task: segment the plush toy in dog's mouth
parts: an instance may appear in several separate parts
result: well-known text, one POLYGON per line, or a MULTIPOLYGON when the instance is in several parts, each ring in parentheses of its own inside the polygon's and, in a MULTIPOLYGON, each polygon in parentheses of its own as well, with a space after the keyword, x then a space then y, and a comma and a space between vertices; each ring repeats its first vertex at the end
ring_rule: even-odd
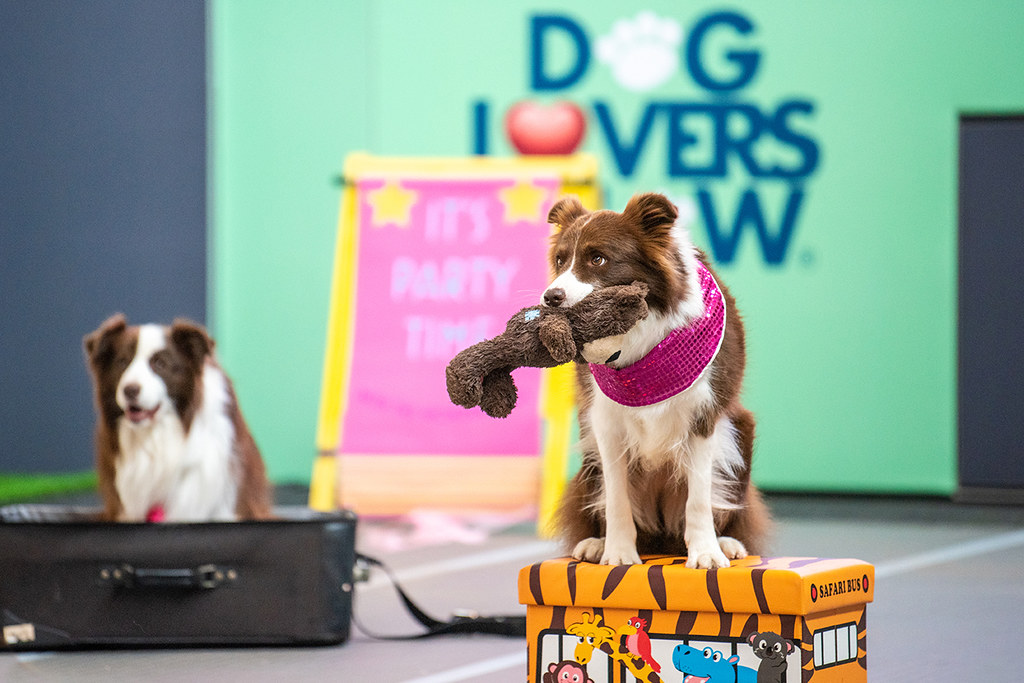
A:
POLYGON ((154 409, 147 410, 139 406, 130 404, 125 412, 127 417, 131 422, 138 424, 147 420, 152 419, 160 408, 160 404, 153 408, 154 409))

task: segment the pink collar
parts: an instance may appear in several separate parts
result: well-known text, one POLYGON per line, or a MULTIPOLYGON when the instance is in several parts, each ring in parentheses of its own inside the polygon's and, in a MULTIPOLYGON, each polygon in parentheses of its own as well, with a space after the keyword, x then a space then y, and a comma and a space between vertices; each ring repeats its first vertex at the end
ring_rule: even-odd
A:
POLYGON ((687 326, 673 330, 645 356, 631 365, 619 370, 603 364, 590 364, 589 368, 597 384, 603 393, 615 402, 630 407, 649 406, 670 398, 691 387, 716 357, 724 336, 726 312, 723 294, 711 273, 702 263, 698 262, 698 277, 703 295, 704 313, 687 326))

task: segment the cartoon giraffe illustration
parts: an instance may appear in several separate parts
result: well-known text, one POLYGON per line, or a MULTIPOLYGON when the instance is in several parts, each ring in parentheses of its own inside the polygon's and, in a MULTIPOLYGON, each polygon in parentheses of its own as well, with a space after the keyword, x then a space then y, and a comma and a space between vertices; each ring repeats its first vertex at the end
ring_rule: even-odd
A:
POLYGON ((662 683, 662 680, 650 663, 634 656, 625 645, 616 643, 617 637, 616 631, 602 623, 602 617, 585 612, 581 615, 582 621, 570 624, 565 633, 577 636, 579 641, 574 652, 574 657, 578 663, 585 665, 592 659, 594 649, 599 649, 613 659, 623 664, 638 680, 650 683, 662 683), (638 666, 639 661, 643 666, 638 666))
POLYGON ((574 652, 574 657, 577 662, 583 665, 589 663, 595 648, 600 648, 603 644, 611 642, 615 635, 614 630, 602 624, 602 617, 585 612, 582 616, 582 621, 571 624, 566 630, 567 634, 578 636, 579 641, 574 652))

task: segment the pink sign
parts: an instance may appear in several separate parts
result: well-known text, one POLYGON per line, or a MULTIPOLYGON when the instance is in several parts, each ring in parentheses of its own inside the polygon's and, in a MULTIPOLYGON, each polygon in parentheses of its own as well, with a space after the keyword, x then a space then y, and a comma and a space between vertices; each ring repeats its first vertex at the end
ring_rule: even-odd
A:
POLYGON ((358 180, 356 279, 353 349, 346 410, 342 422, 340 452, 347 454, 456 455, 535 455, 540 452, 541 422, 538 410, 540 370, 524 368, 513 373, 519 392, 517 407, 507 419, 492 419, 477 409, 469 410, 450 404, 445 385, 445 367, 455 354, 476 342, 499 334, 513 313, 538 301, 547 279, 546 250, 550 229, 545 220, 561 183, 553 176, 520 178, 391 180, 369 178, 358 180))

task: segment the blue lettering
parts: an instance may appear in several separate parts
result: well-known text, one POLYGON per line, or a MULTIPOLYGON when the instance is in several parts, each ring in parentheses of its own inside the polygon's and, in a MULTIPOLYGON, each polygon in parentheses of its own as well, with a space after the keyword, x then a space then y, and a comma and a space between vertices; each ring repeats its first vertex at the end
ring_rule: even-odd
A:
POLYGON ((783 263, 796 222, 797 215, 803 198, 803 191, 799 189, 791 190, 781 219, 779 228, 775 235, 769 233, 757 193, 750 188, 744 192, 731 229, 728 234, 721 228, 711 195, 707 190, 702 189, 697 192, 698 203, 704 220, 715 261, 721 263, 729 263, 734 260, 741 235, 748 224, 752 224, 759 240, 765 262, 772 265, 778 265, 783 263))
POLYGON ((566 89, 578 82, 586 70, 590 59, 590 52, 588 40, 581 27, 574 21, 564 16, 556 15, 538 15, 531 18, 531 60, 530 71, 532 88, 537 91, 566 89), (547 38, 553 30, 570 41, 570 47, 574 49, 574 58, 562 73, 552 74, 547 70, 547 38))
MULTIPOLYGON (((696 198, 716 262, 734 262, 745 232, 754 231, 765 264, 778 265, 785 261, 805 195, 801 180, 815 171, 820 163, 821 147, 803 124, 815 113, 814 101, 797 98, 785 100, 774 106, 741 101, 738 91, 754 82, 763 54, 754 43, 756 27, 742 12, 712 11, 698 19, 686 37, 681 56, 694 83, 705 91, 704 101, 642 101, 628 110, 637 114, 616 118, 613 105, 606 100, 593 102, 591 144, 607 144, 606 153, 623 179, 635 175, 648 144, 661 145, 658 127, 664 124, 666 155, 645 163, 656 163, 664 159, 666 176, 675 179, 689 179, 697 184, 696 198), (752 183, 736 196, 735 214, 715 206, 714 180, 745 175, 752 183), (762 185, 766 178, 789 182, 762 185)), ((591 48, 587 33, 581 23, 561 13, 531 15, 529 31, 529 85, 534 92, 566 90, 580 84, 590 66, 591 48)), ((492 117, 491 102, 481 99, 471 103, 472 147, 475 154, 490 153, 489 121, 492 117)))
POLYGON ((473 137, 471 146, 475 155, 484 155, 488 154, 488 132, 487 119, 489 112, 489 106, 487 102, 483 101, 477 101, 473 106, 473 137))
POLYGON ((706 141, 711 150, 711 159, 707 166, 698 166, 686 163, 683 153, 687 147, 693 146, 700 142, 699 138, 684 129, 684 122, 688 117, 691 121, 698 116, 709 118, 712 130, 716 131, 722 128, 724 123, 722 119, 723 111, 721 107, 713 105, 678 103, 667 103, 660 106, 666 111, 668 119, 668 174, 673 177, 724 177, 727 171, 726 164, 726 156, 721 145, 706 141))
POLYGON ((595 111, 601 128, 605 135, 620 173, 625 176, 629 176, 633 173, 644 145, 652 127, 658 107, 655 103, 649 103, 645 109, 632 143, 623 142, 617 131, 606 104, 598 101, 595 105, 595 111))
POLYGON ((733 150, 753 177, 762 177, 769 175, 760 166, 754 156, 751 148, 759 139, 768 126, 765 118, 757 108, 751 105, 744 104, 726 105, 726 114, 720 118, 720 122, 716 132, 716 147, 723 157, 729 157, 729 150, 733 150), (744 119, 741 125, 730 125, 730 119, 735 121, 736 117, 744 119))
POLYGON ((625 176, 633 175, 654 126, 663 114, 667 127, 667 175, 676 178, 692 177, 723 178, 729 174, 728 163, 730 157, 737 159, 751 177, 792 179, 806 176, 816 168, 819 154, 815 141, 789 128, 790 115, 813 112, 813 105, 807 101, 795 100, 782 104, 775 114, 764 113, 754 105, 745 103, 715 104, 676 102, 649 102, 645 108, 632 136, 626 135, 616 123, 608 102, 597 101, 594 106, 598 127, 606 140, 619 172, 625 176), (756 145, 767 136, 797 150, 800 155, 799 163, 791 168, 760 162, 755 153, 756 145), (710 151, 701 162, 686 158, 685 152, 701 143, 710 151), (705 122, 706 139, 701 139, 694 131, 698 122, 705 122))
POLYGON ((819 149, 817 143, 812 139, 791 130, 788 124, 789 114, 794 113, 812 114, 814 107, 812 103, 804 100, 792 100, 781 105, 776 112, 772 124, 774 134, 777 140, 789 144, 799 150, 802 156, 802 163, 795 168, 787 170, 776 166, 771 174, 778 177, 795 178, 807 176, 816 169, 819 158, 819 149))
POLYGON ((742 88, 752 80, 759 64, 760 54, 756 51, 729 50, 725 54, 726 58, 738 66, 737 73, 731 78, 716 79, 708 71, 702 58, 702 44, 707 34, 719 25, 729 26, 742 36, 752 32, 754 26, 745 16, 732 12, 717 12, 708 15, 699 21, 693 29, 685 45, 685 56, 687 67, 694 81, 704 88, 714 92, 725 92, 742 88))

